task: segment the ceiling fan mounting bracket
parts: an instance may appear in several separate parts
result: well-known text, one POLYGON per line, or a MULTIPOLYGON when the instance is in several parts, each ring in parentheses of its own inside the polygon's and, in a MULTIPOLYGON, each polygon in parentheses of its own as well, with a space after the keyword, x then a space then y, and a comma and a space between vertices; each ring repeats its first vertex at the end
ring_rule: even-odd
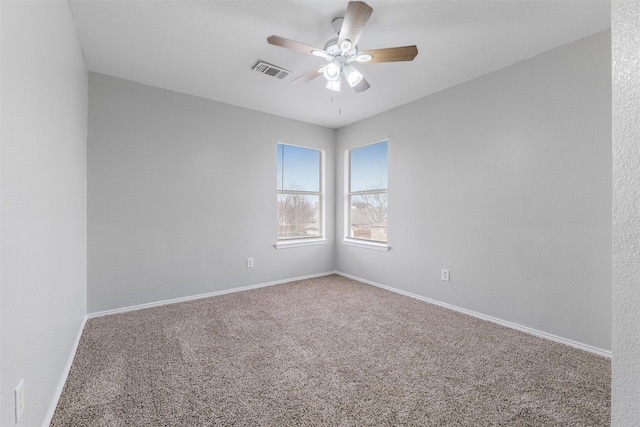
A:
POLYGON ((343 24, 344 18, 345 17, 336 17, 331 21, 331 25, 334 30, 336 34, 339 34, 343 24))

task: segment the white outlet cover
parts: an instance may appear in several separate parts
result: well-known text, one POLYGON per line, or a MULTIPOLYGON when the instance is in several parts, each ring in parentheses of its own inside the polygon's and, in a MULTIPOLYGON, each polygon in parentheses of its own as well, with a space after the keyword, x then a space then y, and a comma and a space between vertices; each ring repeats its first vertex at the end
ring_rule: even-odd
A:
POLYGON ((441 280, 449 282, 450 280, 450 273, 448 269, 442 269, 441 272, 441 280))
POLYGON ((25 406, 24 387, 24 380, 22 379, 14 391, 15 401, 15 422, 17 423, 22 415, 24 411, 25 406))

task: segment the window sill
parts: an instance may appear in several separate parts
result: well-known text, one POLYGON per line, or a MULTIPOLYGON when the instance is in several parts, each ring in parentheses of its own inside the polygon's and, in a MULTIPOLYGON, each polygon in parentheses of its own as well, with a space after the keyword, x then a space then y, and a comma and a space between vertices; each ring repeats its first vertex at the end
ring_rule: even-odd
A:
POLYGON ((384 243, 364 241, 354 240, 349 239, 345 239, 341 242, 346 245, 381 251, 387 252, 392 248, 388 244, 384 243))
POLYGON ((299 239, 301 240, 285 241, 280 241, 273 245, 277 249, 283 249, 308 246, 323 245, 327 243, 327 239, 299 239))

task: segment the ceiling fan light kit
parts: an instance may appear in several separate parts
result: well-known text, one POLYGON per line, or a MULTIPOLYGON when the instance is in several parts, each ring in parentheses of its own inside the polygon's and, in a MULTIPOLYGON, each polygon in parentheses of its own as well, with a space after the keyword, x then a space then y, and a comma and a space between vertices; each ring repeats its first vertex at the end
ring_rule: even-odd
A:
POLYGON ((363 79, 363 75, 359 71, 352 67, 347 65, 343 67, 343 72, 350 86, 353 87, 357 85, 363 79))
POLYGON ((361 72, 350 65, 353 61, 360 64, 379 62, 413 61, 418 52, 416 45, 391 48, 377 49, 359 52, 357 44, 363 29, 373 10, 369 5, 361 1, 350 1, 347 6, 347 10, 344 17, 335 18, 331 23, 338 36, 329 40, 321 50, 317 48, 275 35, 267 38, 268 43, 278 46, 324 58, 328 63, 317 68, 295 79, 292 83, 305 83, 322 74, 327 82, 326 88, 333 91, 340 91, 340 82, 342 75, 349 85, 358 93, 367 90, 370 86, 361 72))
POLYGON ((340 78, 336 80, 332 81, 327 81, 326 85, 325 87, 331 91, 340 92, 341 84, 340 78))
POLYGON ((330 62, 329 64, 324 67, 323 74, 326 80, 329 81, 334 81, 339 79, 340 78, 341 66, 335 62, 330 62))

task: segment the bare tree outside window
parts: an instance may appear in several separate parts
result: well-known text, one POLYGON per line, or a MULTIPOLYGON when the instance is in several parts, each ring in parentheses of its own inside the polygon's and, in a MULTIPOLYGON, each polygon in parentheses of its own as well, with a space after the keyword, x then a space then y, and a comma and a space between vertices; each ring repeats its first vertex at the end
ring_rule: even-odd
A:
POLYGON ((349 165, 349 184, 348 207, 349 228, 347 232, 347 238, 368 240, 387 243, 387 222, 388 202, 387 179, 387 140, 379 143, 353 149, 348 151, 349 165))
POLYGON ((278 194, 278 239, 307 237, 319 235, 318 212, 319 214, 319 196, 290 193, 278 194))
POLYGON ((370 224, 386 222, 387 218, 388 198, 388 192, 374 192, 376 193, 362 194, 359 197, 363 205, 364 214, 370 224))
POLYGON ((282 144, 278 144, 277 236, 278 240, 283 240, 322 237, 322 187, 321 182, 322 154, 320 150, 282 144))

